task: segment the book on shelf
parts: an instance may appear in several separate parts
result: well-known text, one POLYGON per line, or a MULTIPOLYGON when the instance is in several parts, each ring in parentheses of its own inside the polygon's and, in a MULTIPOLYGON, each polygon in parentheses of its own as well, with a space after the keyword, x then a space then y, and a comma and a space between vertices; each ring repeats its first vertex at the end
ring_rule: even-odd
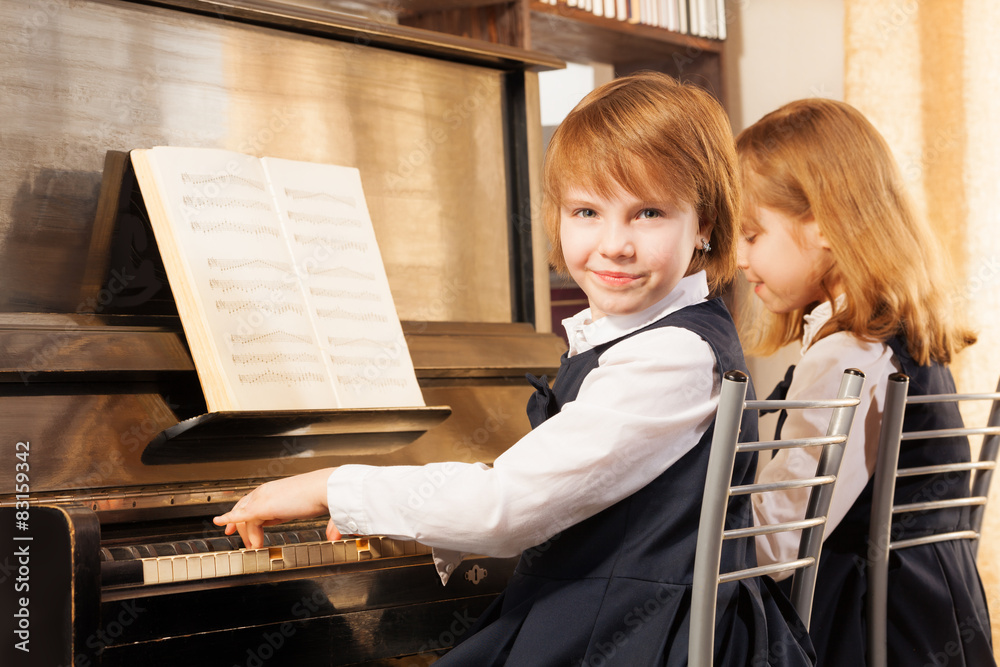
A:
POLYGON ((131 160, 210 412, 405 407, 424 405, 393 300, 357 168, 254 156, 219 149, 158 147, 131 151, 131 160))
POLYGON ((616 18, 621 21, 627 21, 629 17, 628 0, 616 0, 616 18))

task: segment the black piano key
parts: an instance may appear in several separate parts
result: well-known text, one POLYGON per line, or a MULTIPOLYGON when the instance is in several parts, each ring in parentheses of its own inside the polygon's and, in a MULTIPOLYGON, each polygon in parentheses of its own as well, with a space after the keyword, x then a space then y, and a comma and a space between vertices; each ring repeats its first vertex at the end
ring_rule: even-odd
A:
POLYGON ((101 587, 123 585, 140 585, 144 583, 143 574, 143 569, 141 561, 137 560, 110 560, 101 563, 101 587))
POLYGON ((242 542, 238 536, 226 536, 222 537, 210 538, 207 541, 211 548, 211 550, 216 552, 229 551, 241 548, 242 542))
POLYGON ((186 554, 191 554, 195 553, 190 542, 186 541, 172 542, 171 546, 174 550, 175 554, 179 555, 186 554))
POLYGON ((157 544, 148 545, 154 552, 156 556, 168 556, 177 555, 177 553, 174 544, 170 543, 157 543, 157 544))
POLYGON ((318 542, 326 540, 325 536, 318 530, 306 530, 302 531, 298 531, 299 542, 302 543, 318 542))
POLYGON ((193 553, 207 553, 212 551, 212 550, 206 539, 197 539, 195 540, 191 540, 190 543, 193 553))
POLYGON ((136 545, 132 548, 134 548, 138 558, 148 558, 155 557, 158 555, 152 545, 142 545, 136 545))
POLYGON ((141 558, 139 551, 135 546, 119 546, 117 547, 111 547, 108 549, 111 555, 111 560, 129 560, 141 558))

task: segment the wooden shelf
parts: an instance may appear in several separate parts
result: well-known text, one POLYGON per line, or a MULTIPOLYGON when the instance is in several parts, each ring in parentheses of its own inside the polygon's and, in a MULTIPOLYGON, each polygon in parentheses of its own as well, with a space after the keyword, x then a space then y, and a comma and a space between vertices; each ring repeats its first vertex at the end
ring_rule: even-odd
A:
MULTIPOLYGON (((163 6, 226 19, 344 40, 402 52, 433 56, 476 65, 507 70, 543 71, 563 66, 560 62, 540 52, 530 52, 522 47, 520 38, 489 39, 490 35, 470 34, 466 31, 405 22, 401 13, 398 22, 363 17, 337 7, 336 1, 329 7, 315 7, 282 0, 129 0, 135 2, 163 6)), ((465 12, 488 11, 501 5, 494 5, 454 11, 465 12)), ((427 16, 444 16, 450 11, 428 11, 427 16)), ((384 11, 386 18, 395 18, 389 10, 384 11)), ((378 0, 370 3, 374 9, 378 7, 378 0)), ((515 5, 526 0, 516 0, 515 5)), ((418 6, 426 0, 418 0, 418 6)))
POLYGON ((721 53, 722 41, 678 33, 659 27, 597 16, 591 12, 563 5, 553 5, 535 0, 529 0, 531 15, 531 48, 569 60, 589 59, 595 61, 610 63, 626 60, 642 60, 679 54, 690 56, 721 53))
POLYGON ((555 5, 535 0, 410 0, 399 15, 400 24, 510 46, 553 57, 566 62, 586 63, 597 62, 613 65, 617 76, 643 69, 657 70, 704 87, 724 103, 722 91, 722 59, 723 41, 675 32, 664 28, 603 17, 562 3, 555 5))
POLYGON ((597 62, 614 65, 618 75, 641 69, 654 69, 704 85, 720 97, 722 41, 674 32, 664 28, 603 17, 562 3, 554 5, 536 0, 347 0, 329 0, 321 6, 284 0, 141 0, 199 11, 210 11, 237 19, 278 24, 306 31, 349 36, 363 33, 370 43, 401 50, 434 47, 475 63, 504 67, 519 61, 535 71, 559 67, 559 61, 584 63, 597 62))
POLYGON ((643 69, 650 69, 664 72, 681 80, 692 82, 707 89, 724 103, 722 88, 722 55, 723 41, 679 33, 653 26, 597 16, 590 12, 561 5, 556 6, 533 0, 528 0, 530 9, 530 40, 524 46, 534 51, 546 53, 564 61, 581 63, 598 62, 613 65, 617 76, 643 69))

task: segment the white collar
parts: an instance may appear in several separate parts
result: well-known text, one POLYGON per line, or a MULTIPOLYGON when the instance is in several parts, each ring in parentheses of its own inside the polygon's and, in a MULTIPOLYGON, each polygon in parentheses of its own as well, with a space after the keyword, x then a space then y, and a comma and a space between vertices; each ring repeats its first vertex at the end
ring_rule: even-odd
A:
POLYGON ((706 271, 700 271, 683 278, 668 295, 652 306, 639 312, 622 315, 607 315, 596 320, 591 320, 591 310, 588 308, 562 321, 569 341, 569 356, 573 356, 620 337, 646 326, 682 308, 705 300, 709 294, 706 271))
POLYGON ((837 297, 833 303, 826 301, 817 306, 809 313, 804 316, 802 347, 801 349, 803 354, 812 344, 816 335, 834 314, 834 304, 839 309, 843 304, 846 296, 842 294, 837 297))

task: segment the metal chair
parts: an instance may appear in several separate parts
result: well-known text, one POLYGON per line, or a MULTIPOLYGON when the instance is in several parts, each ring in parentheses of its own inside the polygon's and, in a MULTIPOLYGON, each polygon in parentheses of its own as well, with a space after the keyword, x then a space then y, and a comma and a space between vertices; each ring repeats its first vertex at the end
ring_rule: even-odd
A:
POLYGON ((833 488, 864 380, 863 372, 849 368, 844 374, 837 398, 826 400, 745 400, 749 378, 740 371, 730 371, 724 376, 716 419, 699 527, 694 569, 689 652, 689 665, 713 665, 717 594, 719 584, 794 569, 791 602, 808 629, 819 556, 833 488), (799 447, 824 447, 814 477, 767 483, 731 486, 736 457, 739 453, 792 448, 799 447), (743 410, 817 409, 831 407, 832 413, 826 436, 739 443, 738 438, 743 410), (810 487, 810 496, 806 516, 801 520, 769 525, 726 530, 725 522, 731 496, 810 487), (798 557, 790 561, 720 573, 723 540, 752 538, 758 535, 802 530, 798 557))
POLYGON ((987 498, 1000 447, 1000 383, 995 393, 908 396, 909 377, 897 372, 889 377, 875 471, 868 554, 866 566, 868 582, 866 611, 867 631, 867 658, 869 667, 885 667, 887 663, 886 623, 889 557, 890 551, 915 546, 959 539, 972 539, 973 556, 976 552, 987 498), (904 411, 908 404, 918 404, 973 401, 993 401, 986 426, 903 432, 904 411), (934 439, 982 434, 983 440, 978 461, 909 468, 898 468, 901 445, 904 441, 934 439), (943 473, 967 471, 973 474, 970 497, 931 500, 917 503, 894 504, 896 478, 943 473), (937 533, 909 539, 891 540, 893 514, 947 510, 970 506, 970 529, 937 533))

